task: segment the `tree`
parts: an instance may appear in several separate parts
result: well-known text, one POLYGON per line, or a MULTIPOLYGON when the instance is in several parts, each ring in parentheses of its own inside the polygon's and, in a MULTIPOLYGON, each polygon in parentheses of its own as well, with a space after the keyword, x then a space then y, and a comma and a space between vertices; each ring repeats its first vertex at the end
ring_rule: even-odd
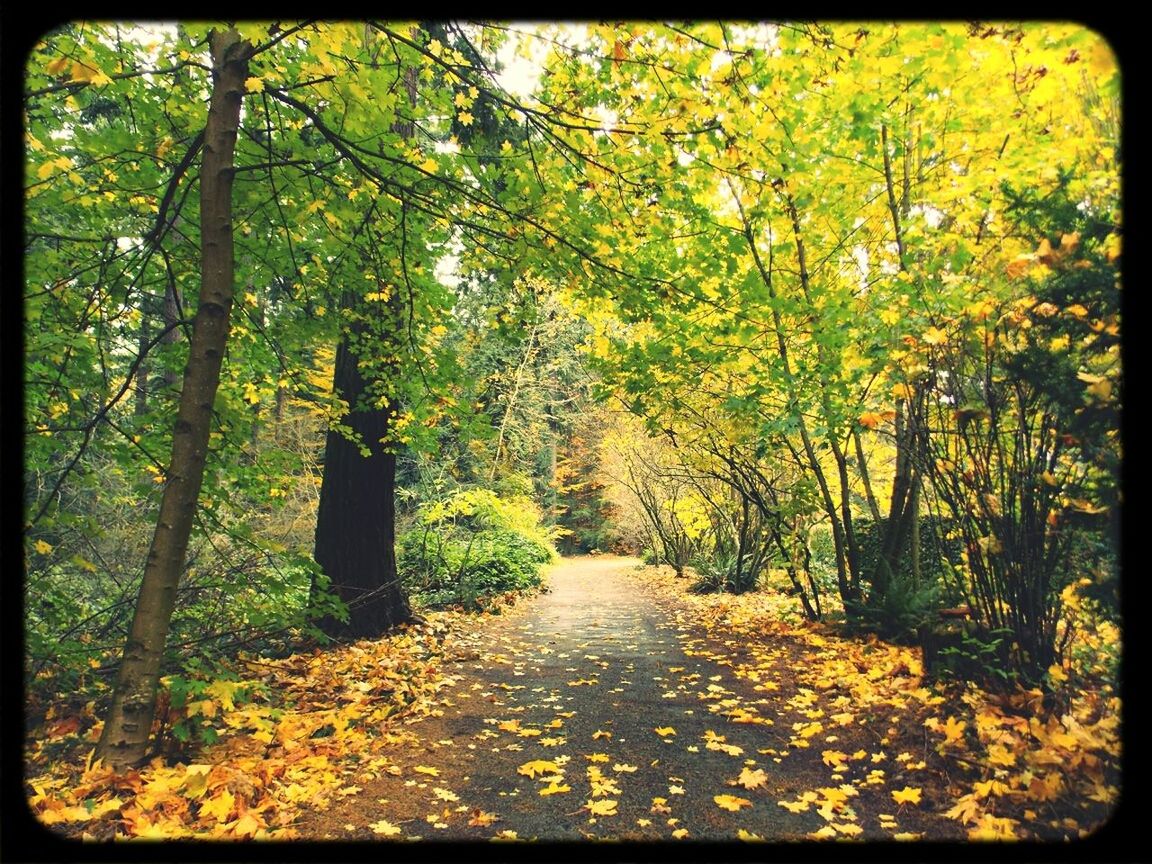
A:
POLYGON ((162 659, 202 481, 211 428, 212 410, 227 342, 234 291, 232 216, 233 160, 245 83, 252 46, 235 31, 213 31, 209 36, 213 77, 211 99, 205 131, 200 185, 201 259, 201 288, 182 389, 164 495, 112 701, 96 752, 114 768, 130 766, 144 758, 151 733, 162 659))

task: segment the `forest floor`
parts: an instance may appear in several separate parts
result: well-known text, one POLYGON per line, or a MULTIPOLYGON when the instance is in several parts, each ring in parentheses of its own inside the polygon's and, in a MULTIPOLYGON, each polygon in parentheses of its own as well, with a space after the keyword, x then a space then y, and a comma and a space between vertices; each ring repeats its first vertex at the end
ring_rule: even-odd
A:
POLYGON ((918 650, 801 621, 792 599, 766 590, 744 595, 696 595, 669 568, 641 567, 636 559, 600 556, 565 559, 549 570, 546 591, 502 607, 499 614, 429 613, 426 621, 380 639, 306 651, 283 658, 240 657, 233 680, 214 680, 183 713, 216 728, 219 741, 164 749, 137 770, 114 775, 90 756, 101 727, 92 700, 79 708, 64 702, 32 726, 25 753, 26 786, 31 813, 54 833, 93 841, 130 837, 177 839, 233 838, 359 841, 391 840, 698 841, 1078 839, 1108 823, 1120 797, 1119 699, 1106 686, 1078 689, 1053 709, 1037 689, 996 695, 971 686, 933 684, 923 676, 918 650))

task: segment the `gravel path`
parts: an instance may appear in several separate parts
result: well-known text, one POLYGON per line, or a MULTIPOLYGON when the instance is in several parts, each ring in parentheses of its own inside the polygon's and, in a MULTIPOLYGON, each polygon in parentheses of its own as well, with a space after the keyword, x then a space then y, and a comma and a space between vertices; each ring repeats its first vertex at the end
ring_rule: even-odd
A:
POLYGON ((298 827, 302 837, 354 840, 393 839, 459 840, 497 837, 564 841, 584 839, 687 840, 733 840, 753 834, 770 841, 802 839, 829 823, 812 807, 795 813, 777 803, 831 783, 816 751, 785 760, 793 719, 782 710, 783 700, 794 695, 785 684, 756 690, 748 681, 736 679, 726 658, 743 646, 715 642, 688 622, 678 624, 668 601, 650 597, 636 571, 637 560, 605 556, 566 559, 549 572, 550 592, 519 604, 502 616, 481 619, 452 673, 459 683, 445 696, 442 716, 422 719, 405 727, 414 737, 396 748, 394 768, 298 827))

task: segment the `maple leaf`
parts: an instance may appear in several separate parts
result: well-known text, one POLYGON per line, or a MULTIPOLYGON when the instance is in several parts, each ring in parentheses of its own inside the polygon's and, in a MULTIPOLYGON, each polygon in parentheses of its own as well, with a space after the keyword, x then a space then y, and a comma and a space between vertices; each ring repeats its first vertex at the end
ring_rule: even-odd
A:
POLYGON ((672 736, 676 734, 676 730, 672 727, 657 727, 654 731, 661 736, 672 736))
POLYGON ((891 796, 897 803, 902 804, 907 803, 916 804, 920 804, 922 790, 919 788, 906 787, 904 789, 891 791, 891 796))
POLYGON ((840 769, 845 767, 845 762, 848 758, 846 753, 834 750, 824 750, 822 753, 822 759, 823 763, 835 768, 840 769))
POLYGON ((412 770, 417 773, 425 774, 431 776, 437 777, 440 773, 438 768, 426 766, 415 766, 412 770))
POLYGON ((752 803, 749 800, 730 795, 725 794, 713 796, 714 802, 723 809, 733 812, 737 812, 744 807, 751 807, 752 803))
POLYGON ((245 82, 245 90, 249 93, 264 92, 264 81, 259 77, 254 76, 246 79, 245 82))
POLYGON ((749 790, 764 787, 768 779, 766 773, 761 769, 753 770, 745 766, 736 780, 729 781, 729 785, 739 785, 749 790))
POLYGON ((610 758, 607 754, 599 753, 595 753, 593 754, 586 754, 585 757, 588 761, 595 763, 610 762, 610 758))
POLYGON ((638 770, 637 766, 620 763, 613 764, 613 770, 617 772, 630 773, 636 772, 638 770))
POLYGON ((792 801, 786 801, 782 800, 777 802, 777 804, 793 813, 803 812, 809 809, 810 805, 810 802, 804 800, 792 801))
POLYGON ((554 762, 543 760, 535 760, 522 764, 517 770, 518 773, 534 779, 537 775, 562 773, 558 765, 554 762))
POLYGON ((226 788, 220 790, 211 798, 200 805, 200 814, 215 817, 217 822, 226 822, 235 806, 235 796, 226 788))
POLYGON ((480 809, 471 811, 471 817, 467 823, 469 827, 486 827, 501 819, 498 815, 494 813, 484 811, 480 809))
POLYGON ((652 804, 650 811, 655 814, 667 814, 672 812, 670 808, 667 805, 667 799, 662 797, 653 797, 652 804))
POLYGON ((460 800, 458 795, 451 791, 440 787, 435 787, 433 790, 435 797, 441 800, 451 802, 455 802, 460 800))
POLYGON ((598 730, 592 734, 593 741, 594 740, 603 738, 611 740, 613 733, 602 730, 598 730))
POLYGON ((983 812, 979 799, 974 793, 959 797, 954 806, 944 814, 947 818, 955 819, 966 823, 976 821, 983 812))
POLYGON ((685 791, 683 787, 676 785, 669 785, 669 795, 684 795, 685 791))
POLYGON ((675 839, 682 839, 688 836, 688 829, 683 828, 679 828, 672 831, 671 836, 675 839))
POLYGON ((594 815, 601 816, 608 816, 617 814, 618 801, 611 799, 603 799, 595 801, 591 800, 587 801, 584 807, 587 811, 594 815))
POLYGON ((571 787, 566 784, 560 785, 553 781, 550 785, 539 790, 539 795, 544 796, 548 796, 556 794, 566 793, 571 791, 571 787))

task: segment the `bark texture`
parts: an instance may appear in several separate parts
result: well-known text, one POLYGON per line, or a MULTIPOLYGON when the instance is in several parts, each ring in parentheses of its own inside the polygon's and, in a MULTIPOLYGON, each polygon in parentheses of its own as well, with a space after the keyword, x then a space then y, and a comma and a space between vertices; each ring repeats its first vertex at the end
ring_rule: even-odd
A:
POLYGON ((157 683, 200 490, 211 428, 212 411, 228 336, 233 294, 234 263, 231 204, 234 154, 250 48, 234 31, 211 33, 213 84, 205 137, 200 184, 201 250, 201 277, 200 294, 174 431, 171 459, 157 523, 109 711, 96 754, 117 770, 131 766, 146 758, 156 704, 157 683))
POLYGON ((353 441, 337 430, 330 430, 327 436, 314 557, 349 610, 349 621, 341 622, 328 618, 319 624, 331 636, 360 638, 374 637, 411 619, 411 610, 397 573, 395 553, 395 522, 394 499, 396 468, 396 454, 383 444, 395 415, 392 406, 374 406, 375 399, 368 397, 368 385, 348 338, 341 341, 336 354, 334 378, 335 392, 351 406, 342 423, 353 432, 353 441))

